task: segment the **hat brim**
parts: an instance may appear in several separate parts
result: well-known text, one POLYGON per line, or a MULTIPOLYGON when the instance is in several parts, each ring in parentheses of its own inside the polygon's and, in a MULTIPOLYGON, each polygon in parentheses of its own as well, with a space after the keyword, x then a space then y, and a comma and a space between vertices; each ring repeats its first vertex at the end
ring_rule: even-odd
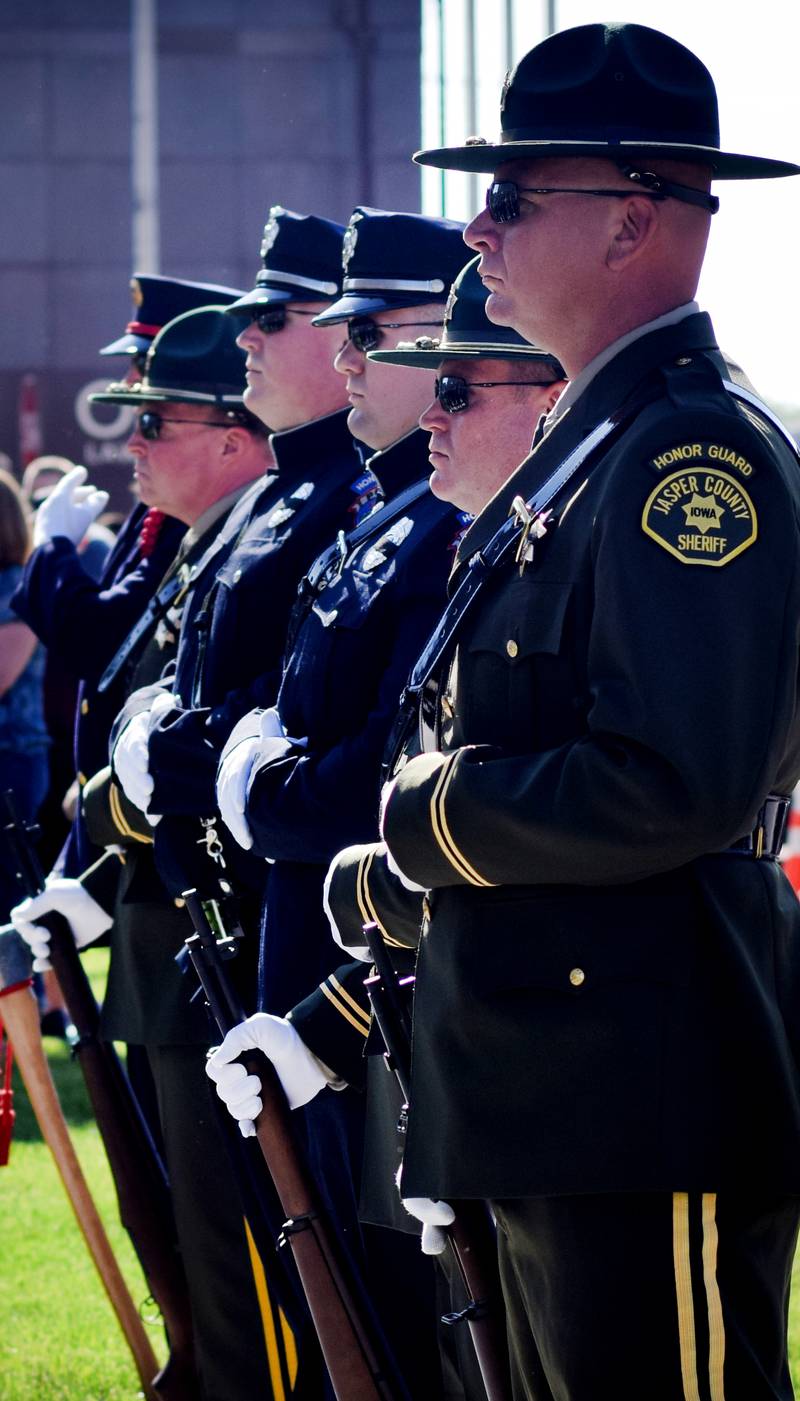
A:
POLYGON ((93 403, 120 404, 136 406, 155 403, 177 403, 206 405, 235 408, 243 407, 243 392, 214 395, 200 392, 152 388, 138 391, 127 387, 118 391, 109 390, 89 395, 89 401, 93 403))
POLYGON ((665 143, 607 142, 536 140, 509 140, 442 148, 432 148, 416 152, 412 158, 417 164, 458 171, 491 173, 504 162, 519 159, 590 157, 612 160, 616 163, 626 163, 632 160, 655 160, 659 158, 711 166, 715 179, 742 179, 775 178, 800 174, 800 166, 786 161, 722 152, 713 147, 665 143))
POLYGON ((271 305, 284 304, 294 300, 309 300, 306 295, 289 291, 285 288, 258 286, 235 301, 224 307, 225 313, 229 315, 245 315, 249 313, 251 308, 271 305))
POLYGON ((146 352, 152 343, 153 337, 135 335, 128 333, 98 351, 99 355, 119 355, 146 352))
POLYGON ((431 349, 400 349, 368 352, 368 359, 387 364, 436 370, 445 360, 460 360, 497 359, 509 361, 538 361, 543 364, 550 364, 553 360, 546 352, 529 347, 476 342, 475 343, 431 349))
POLYGON ((430 292, 425 294, 414 293, 400 294, 393 297, 388 295, 369 295, 349 293, 341 297, 317 316, 311 323, 315 326, 320 327, 342 322, 361 316, 368 316, 385 310, 399 310, 441 301, 444 306, 445 297, 430 292))

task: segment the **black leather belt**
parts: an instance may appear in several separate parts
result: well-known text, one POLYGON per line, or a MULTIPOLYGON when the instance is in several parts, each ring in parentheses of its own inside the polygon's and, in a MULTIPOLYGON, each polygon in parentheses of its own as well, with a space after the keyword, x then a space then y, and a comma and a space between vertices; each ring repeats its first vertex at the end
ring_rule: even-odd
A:
POLYGON ((791 798, 770 794, 759 811, 756 824, 752 831, 734 843, 721 854, 747 855, 755 859, 765 859, 776 860, 783 845, 791 798))

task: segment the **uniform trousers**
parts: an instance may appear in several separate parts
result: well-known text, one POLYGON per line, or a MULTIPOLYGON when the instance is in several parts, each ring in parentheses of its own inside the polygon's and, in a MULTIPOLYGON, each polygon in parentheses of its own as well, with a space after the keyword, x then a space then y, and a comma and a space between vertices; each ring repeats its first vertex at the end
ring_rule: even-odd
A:
POLYGON ((262 1313, 254 1279, 244 1219, 226 1145, 223 1140, 210 1094, 214 1093, 204 1070, 206 1054, 202 1045, 147 1046, 158 1100, 175 1220, 188 1283, 195 1338, 195 1357, 202 1384, 201 1401, 255 1401, 278 1394, 272 1389, 266 1337, 280 1322, 262 1313))
POLYGON ((506 1300, 514 1401, 769 1401, 790 1401, 793 1396, 786 1355, 789 1285, 800 1217, 800 1197, 758 1198, 750 1195, 652 1192, 503 1200, 491 1202, 497 1219, 501 1277, 506 1300))

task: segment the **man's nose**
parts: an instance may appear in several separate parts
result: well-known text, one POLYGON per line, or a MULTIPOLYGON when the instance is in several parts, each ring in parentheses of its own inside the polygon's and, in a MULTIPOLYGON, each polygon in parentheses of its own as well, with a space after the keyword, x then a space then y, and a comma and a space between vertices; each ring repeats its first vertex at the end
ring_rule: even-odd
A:
POLYGON ((363 373, 365 366, 365 358, 362 352, 358 351, 349 336, 341 346, 334 359, 334 367, 340 374, 358 374, 363 373))
POLYGON ((465 243, 476 252, 482 252, 486 250, 496 251, 500 244, 501 237, 500 226, 492 220, 489 210, 484 207, 472 220, 467 226, 463 235, 465 243))

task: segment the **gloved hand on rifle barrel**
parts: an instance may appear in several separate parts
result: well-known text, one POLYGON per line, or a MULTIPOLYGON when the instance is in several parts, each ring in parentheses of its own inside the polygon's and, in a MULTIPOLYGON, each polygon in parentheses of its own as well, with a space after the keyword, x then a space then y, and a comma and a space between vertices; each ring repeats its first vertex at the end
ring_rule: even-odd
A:
POLYGON ((396 1184, 401 1196, 401 1202, 407 1212, 416 1220, 422 1223, 421 1244, 422 1253, 428 1255, 437 1255, 443 1252, 447 1243, 447 1235, 445 1229, 455 1221, 455 1213, 453 1207, 446 1201, 421 1197, 407 1198, 402 1195, 402 1164, 397 1173, 396 1184))
POLYGON ((273 1064, 291 1109, 298 1108, 308 1102, 327 1085, 338 1086, 342 1083, 313 1055, 289 1020, 266 1013, 256 1013, 227 1033, 221 1046, 211 1053, 206 1063, 206 1073, 215 1084, 218 1095, 238 1125, 243 1137, 255 1136, 255 1121, 262 1110, 258 1076, 250 1074, 238 1058, 244 1053, 254 1050, 261 1050, 273 1064))
POLYGON ((57 914, 63 917, 69 925, 76 947, 80 949, 96 941, 112 926, 113 919, 78 880, 52 874, 47 877, 45 889, 37 895, 26 899, 10 911, 10 919, 17 931, 29 946, 34 956, 33 969, 37 972, 50 970, 49 956, 51 935, 49 929, 38 921, 50 914, 57 914))

